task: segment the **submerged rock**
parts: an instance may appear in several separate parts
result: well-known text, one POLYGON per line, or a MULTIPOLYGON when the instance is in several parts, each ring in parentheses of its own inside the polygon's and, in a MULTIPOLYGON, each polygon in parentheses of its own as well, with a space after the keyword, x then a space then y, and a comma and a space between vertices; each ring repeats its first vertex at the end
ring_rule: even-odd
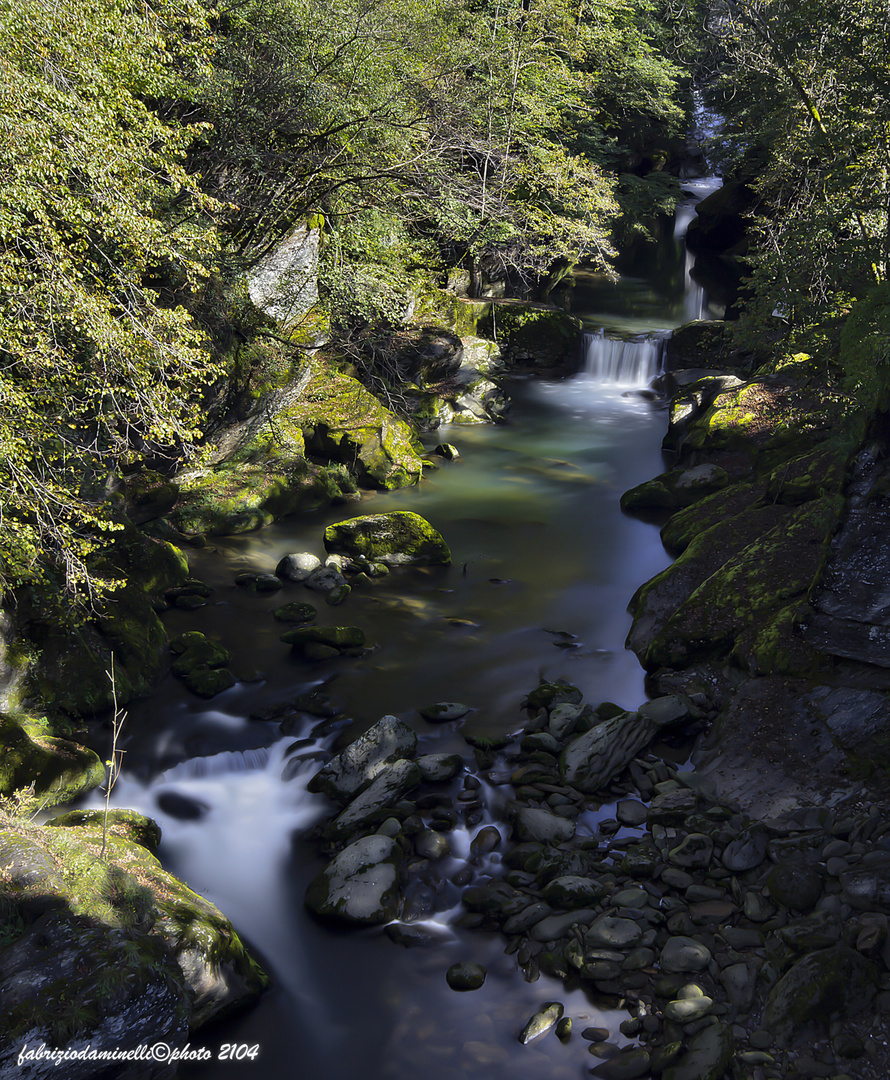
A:
POLYGON ((407 511, 396 511, 391 513, 366 516, 347 520, 330 526, 325 530, 324 540, 326 551, 392 565, 413 564, 446 564, 451 562, 451 553, 442 536, 421 516, 407 511))
POLYGON ((446 972, 446 979, 450 988, 457 991, 472 991, 481 988, 485 981, 487 972, 484 966, 471 962, 454 963, 446 972))
POLYGON ((401 847, 390 837, 372 835, 361 839, 345 848, 316 876, 307 889, 305 900, 308 907, 319 915, 346 922, 370 925, 392 921, 398 913, 400 902, 398 890, 399 869, 402 859, 401 847))

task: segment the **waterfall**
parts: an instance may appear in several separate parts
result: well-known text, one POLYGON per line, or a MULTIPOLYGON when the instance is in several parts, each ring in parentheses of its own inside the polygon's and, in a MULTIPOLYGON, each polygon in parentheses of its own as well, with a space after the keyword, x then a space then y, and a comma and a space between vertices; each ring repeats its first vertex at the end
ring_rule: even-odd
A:
POLYGON ((606 336, 603 330, 582 335, 583 370, 597 382, 632 387, 646 387, 661 371, 666 334, 648 335, 628 340, 606 336))

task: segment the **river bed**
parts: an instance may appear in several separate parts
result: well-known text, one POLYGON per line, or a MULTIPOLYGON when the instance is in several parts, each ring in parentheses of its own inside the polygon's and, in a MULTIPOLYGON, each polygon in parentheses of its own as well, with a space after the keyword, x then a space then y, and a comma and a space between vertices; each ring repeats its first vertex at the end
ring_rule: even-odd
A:
MULTIPOLYGON (((238 684, 209 703, 199 702, 170 676, 151 700, 132 707, 126 729, 126 767, 113 792, 113 803, 139 810, 158 821, 164 834, 160 855, 165 865, 225 911, 275 983, 256 1007, 215 1030, 203 1029, 192 1043, 215 1049, 226 1042, 259 1048, 257 1059, 181 1066, 180 1077, 248 1076, 380 1080, 420 1076, 434 1080, 463 1076, 576 1077, 593 1063, 583 1040, 521 1046, 515 1037, 542 1001, 560 1000, 578 1027, 606 1026, 619 1044, 618 1023, 628 1015, 547 977, 526 984, 499 936, 456 927, 461 881, 485 879, 486 863, 467 860, 471 836, 498 818, 506 793, 485 782, 479 819, 451 833, 452 859, 431 865, 410 905, 414 925, 426 925, 436 943, 424 949, 398 947, 380 929, 346 932, 319 925, 303 908, 304 889, 322 864, 304 833, 331 811, 326 799, 306 793, 306 783, 345 728, 352 738, 388 712, 417 729, 423 751, 461 752, 472 775, 479 771, 460 730, 507 734, 521 727, 520 699, 542 679, 567 678, 594 704, 607 699, 630 709, 645 699, 642 669, 623 643, 631 622, 625 607, 637 586, 669 563, 655 527, 621 514, 620 494, 663 470, 660 445, 666 419, 660 405, 639 394, 640 369, 626 377, 615 368, 556 382, 522 381, 507 388, 514 402, 508 425, 441 429, 432 441, 454 442, 462 457, 443 465, 420 486, 332 508, 189 553, 193 573, 215 589, 205 609, 167 613, 169 635, 199 629, 229 648, 238 684), (283 554, 305 550, 323 556, 323 527, 346 517, 395 509, 416 510, 440 530, 453 550, 451 567, 402 570, 354 592, 337 608, 295 583, 270 597, 236 588, 234 575, 246 569, 272 571, 283 554), (291 656, 271 611, 297 599, 315 603, 321 624, 362 626, 372 647, 366 656, 313 666, 291 656), (297 713, 285 722, 250 717, 310 689, 324 694, 336 716, 328 720, 297 713), (444 981, 448 965, 469 958, 489 968, 485 987, 471 994, 452 993, 444 981), (439 700, 460 700, 472 708, 463 725, 427 723, 415 710, 439 700)), ((691 313, 688 302, 654 306, 647 286, 646 319, 634 319, 633 333, 667 330, 691 313)), ((626 317, 611 325, 597 312, 590 329, 628 336, 626 317)), ((630 297, 642 287, 634 280, 606 288, 630 297)), ((687 289, 694 289, 680 246, 687 289)))

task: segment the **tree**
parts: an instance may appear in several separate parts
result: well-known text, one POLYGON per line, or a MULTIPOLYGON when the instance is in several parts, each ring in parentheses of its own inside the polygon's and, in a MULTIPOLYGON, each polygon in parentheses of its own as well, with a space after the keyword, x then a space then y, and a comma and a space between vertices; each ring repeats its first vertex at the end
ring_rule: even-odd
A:
POLYGON ((205 63, 208 36, 201 10, 193 0, 154 0, 149 4, 111 0, 0 0, 0 510, 0 561, 4 586, 39 580, 49 567, 69 591, 90 594, 97 586, 87 567, 87 557, 110 524, 104 482, 116 469, 159 447, 180 447, 198 436, 196 392, 212 373, 198 335, 181 301, 200 282, 211 233, 203 217, 211 206, 182 166, 183 154, 198 132, 185 124, 164 122, 149 103, 178 94, 183 71, 205 63), (161 294, 161 282, 177 282, 179 296, 161 294))
POLYGON ((856 0, 852 6, 833 0, 818 4, 806 0, 731 0, 718 10, 714 25, 730 62, 723 79, 723 103, 742 158, 757 152, 754 182, 763 209, 756 223, 748 322, 756 332, 776 306, 793 327, 807 327, 847 310, 851 301, 887 279, 890 263, 890 72, 886 58, 887 9, 875 0, 856 0))

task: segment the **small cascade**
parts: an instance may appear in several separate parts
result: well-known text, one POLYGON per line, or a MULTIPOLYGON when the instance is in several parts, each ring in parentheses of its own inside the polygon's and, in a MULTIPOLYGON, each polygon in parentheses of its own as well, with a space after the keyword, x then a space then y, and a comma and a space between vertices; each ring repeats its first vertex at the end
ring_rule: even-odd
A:
POLYGON ((648 335, 628 340, 606 336, 603 330, 583 334, 581 346, 584 360, 583 371, 598 383, 631 387, 645 387, 661 373, 666 334, 648 335))

